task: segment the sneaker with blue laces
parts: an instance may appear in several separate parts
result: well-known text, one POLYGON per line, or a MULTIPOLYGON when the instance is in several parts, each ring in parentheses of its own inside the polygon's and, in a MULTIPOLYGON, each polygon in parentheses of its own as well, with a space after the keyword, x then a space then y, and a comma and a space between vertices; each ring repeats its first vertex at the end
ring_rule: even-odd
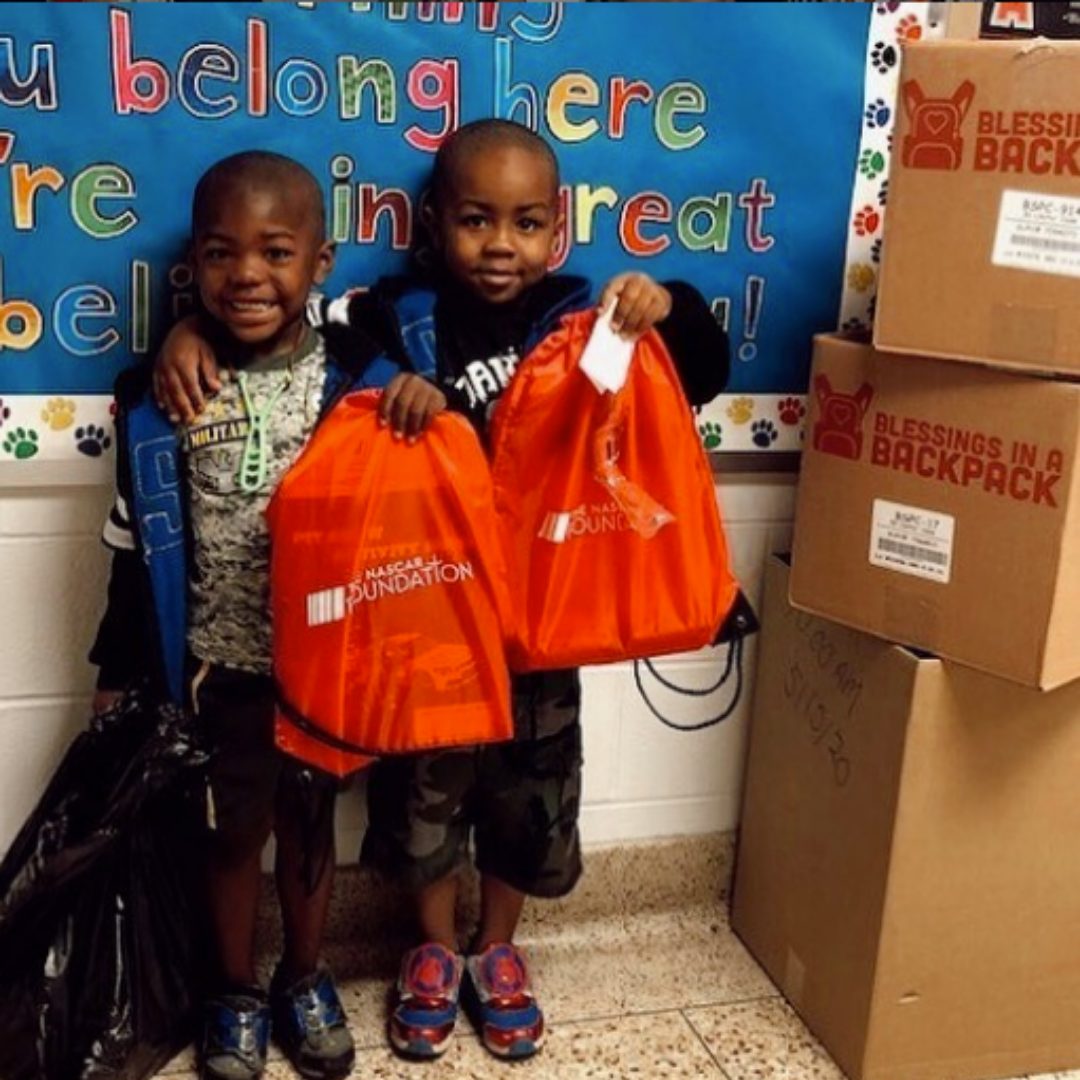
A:
POLYGON ((271 1022, 271 1016, 266 994, 259 987, 250 987, 212 997, 205 1005, 203 1033, 199 1056, 201 1080, 258 1080, 265 1069, 271 1022))
POLYGON ((416 1059, 434 1059, 445 1052, 453 1036, 458 1013, 458 1002, 464 959, 438 942, 427 942, 407 952, 403 958, 396 988, 396 1001, 387 1027, 391 1046, 404 1057, 416 1059))
POLYGON ((330 972, 320 968, 289 986, 282 986, 277 972, 271 984, 271 1004, 274 1038, 298 1073, 309 1080, 336 1080, 349 1074, 355 1062, 355 1045, 330 972))
POLYGON ((533 1056, 542 1047, 545 1036, 544 1018, 533 994, 526 962, 520 951, 512 943, 492 943, 479 953, 467 957, 465 963, 467 978, 465 982, 466 1002, 485 1049, 503 1059, 523 1059, 533 1056))

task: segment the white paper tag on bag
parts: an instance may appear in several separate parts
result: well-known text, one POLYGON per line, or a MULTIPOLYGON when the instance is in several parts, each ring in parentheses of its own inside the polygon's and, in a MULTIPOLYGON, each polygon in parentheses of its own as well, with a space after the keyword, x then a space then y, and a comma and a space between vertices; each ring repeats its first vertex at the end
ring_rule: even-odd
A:
POLYGON ((625 384, 635 343, 616 334, 611 327, 611 316, 615 305, 613 303, 599 316, 579 362, 579 368, 600 392, 617 392, 625 384))

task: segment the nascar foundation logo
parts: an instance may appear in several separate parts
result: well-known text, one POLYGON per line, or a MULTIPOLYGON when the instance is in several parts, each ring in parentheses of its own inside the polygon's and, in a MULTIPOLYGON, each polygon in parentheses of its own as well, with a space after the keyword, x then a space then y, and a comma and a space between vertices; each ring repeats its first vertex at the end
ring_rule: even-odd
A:
POLYGON ((441 585, 451 585, 473 580, 476 572, 469 560, 448 560, 438 556, 418 556, 366 568, 352 581, 344 585, 309 593, 306 598, 307 626, 314 626, 341 621, 358 605, 391 596, 396 596, 415 590, 441 585))
POLYGON ((627 531, 631 529, 630 521, 618 505, 615 501, 599 504, 583 505, 568 511, 553 511, 546 514, 537 533, 538 537, 553 543, 560 543, 583 536, 627 531))

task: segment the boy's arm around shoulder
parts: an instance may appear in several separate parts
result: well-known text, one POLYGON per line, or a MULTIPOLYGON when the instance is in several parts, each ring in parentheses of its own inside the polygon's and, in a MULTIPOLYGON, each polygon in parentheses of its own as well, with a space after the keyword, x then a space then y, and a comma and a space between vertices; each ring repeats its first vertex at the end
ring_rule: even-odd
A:
POLYGON ((392 334, 386 320, 384 310, 376 294, 372 291, 355 289, 333 299, 321 297, 309 303, 308 314, 310 322, 325 340, 328 352, 347 374, 359 378, 376 358, 393 350, 392 334))
POLYGON ((439 379, 436 369, 419 372, 405 345, 398 315, 394 309, 394 299, 409 286, 408 279, 401 277, 382 278, 370 289, 355 289, 332 301, 322 300, 310 319, 323 334, 330 352, 350 375, 361 376, 375 359, 384 358, 396 365, 398 372, 386 381, 379 412, 383 420, 392 424, 396 433, 414 438, 426 427, 434 413, 446 407, 469 414, 467 398, 448 380, 439 379))
POLYGON ((705 299, 693 286, 681 281, 663 282, 672 299, 671 313, 656 326, 673 359, 685 394, 691 405, 705 405, 726 387, 730 371, 730 352, 728 336, 717 321, 705 299))

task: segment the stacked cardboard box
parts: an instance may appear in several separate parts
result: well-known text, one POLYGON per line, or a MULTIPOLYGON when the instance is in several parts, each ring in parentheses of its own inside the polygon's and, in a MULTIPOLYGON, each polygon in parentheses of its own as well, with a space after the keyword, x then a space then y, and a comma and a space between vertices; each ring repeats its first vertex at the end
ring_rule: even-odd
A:
POLYGON ((934 42, 905 48, 874 349, 824 337, 816 343, 807 443, 800 489, 792 593, 796 606, 1033 686, 1047 689, 1080 677, 1080 470, 1080 387, 1073 380, 1080 378, 1080 42, 934 42))
POLYGON ((815 342, 811 403, 799 486, 791 590, 794 604, 835 620, 1035 687, 1052 688, 1080 675, 1080 384, 1029 377, 946 361, 880 352, 869 345, 825 336, 815 342))
POLYGON ((1080 1065, 1080 861, 1075 854, 1080 830, 1080 681, 1049 694, 924 655, 790 607, 787 565, 775 558, 768 568, 732 913, 733 927, 844 1071, 855 1080, 960 1080, 1042 1073, 1080 1065))
POLYGON ((901 78, 901 99, 889 186, 886 239, 874 337, 878 348, 1080 377, 1080 42, 1038 40, 1023 42, 935 42, 905 48, 901 78))
POLYGON ((734 900, 733 925, 849 1075, 858 1080, 972 1080, 1080 1066, 1080 859, 1073 839, 1080 820, 1080 469, 1080 220, 1080 44, 1039 42, 918 44, 905 50, 874 346, 835 336, 817 338, 791 570, 770 570, 734 900), (949 659, 922 659, 905 645, 949 659))

